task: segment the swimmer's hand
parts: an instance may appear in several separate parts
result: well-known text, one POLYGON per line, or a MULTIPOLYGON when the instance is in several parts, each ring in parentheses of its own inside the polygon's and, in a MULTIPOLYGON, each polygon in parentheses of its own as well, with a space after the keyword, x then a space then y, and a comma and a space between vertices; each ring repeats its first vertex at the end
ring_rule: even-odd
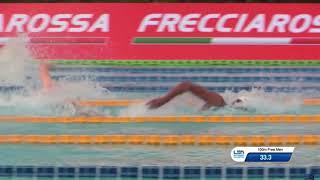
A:
POLYGON ((155 109, 160 107, 166 103, 167 103, 167 100, 165 98, 161 97, 153 99, 146 103, 146 105, 147 105, 149 109, 155 109))

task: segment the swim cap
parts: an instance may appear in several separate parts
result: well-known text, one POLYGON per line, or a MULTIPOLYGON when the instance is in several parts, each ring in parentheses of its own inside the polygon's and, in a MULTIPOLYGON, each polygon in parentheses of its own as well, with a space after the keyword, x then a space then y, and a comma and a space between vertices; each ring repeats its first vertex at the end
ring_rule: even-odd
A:
POLYGON ((245 96, 241 96, 238 98, 241 102, 242 100, 242 103, 247 103, 248 102, 248 98, 245 96))
POLYGON ((244 96, 242 96, 238 97, 235 101, 232 102, 232 106, 237 107, 243 107, 247 105, 248 103, 248 98, 244 96))

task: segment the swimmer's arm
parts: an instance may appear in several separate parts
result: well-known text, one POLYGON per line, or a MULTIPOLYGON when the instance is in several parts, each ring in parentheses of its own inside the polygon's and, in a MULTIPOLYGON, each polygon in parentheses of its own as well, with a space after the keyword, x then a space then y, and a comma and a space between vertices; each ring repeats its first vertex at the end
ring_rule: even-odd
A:
POLYGON ((40 81, 41 79, 43 89, 47 90, 51 88, 52 88, 53 84, 52 80, 50 76, 49 69, 49 65, 47 63, 43 62, 41 62, 39 67, 40 77, 40 81))
POLYGON ((211 92, 209 91, 205 88, 201 86, 194 84, 190 82, 182 82, 175 87, 168 93, 165 96, 154 99, 148 102, 147 105, 148 105, 150 109, 154 109, 160 107, 165 104, 167 103, 177 96, 186 92, 190 92, 194 95, 200 98, 206 102, 208 101, 208 97, 210 97, 211 92))

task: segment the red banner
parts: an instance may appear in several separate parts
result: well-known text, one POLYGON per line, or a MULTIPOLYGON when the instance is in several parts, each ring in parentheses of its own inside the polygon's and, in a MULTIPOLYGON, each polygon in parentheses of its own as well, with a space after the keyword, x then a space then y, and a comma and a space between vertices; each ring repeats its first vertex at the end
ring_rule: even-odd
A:
POLYGON ((26 40, 39 58, 52 59, 174 59, 226 59, 267 59, 302 60, 310 59, 315 60, 320 59, 320 4, 177 4, 91 4, 0 4, 0 43, 4 44, 12 37, 20 33, 27 33, 29 38, 26 40))

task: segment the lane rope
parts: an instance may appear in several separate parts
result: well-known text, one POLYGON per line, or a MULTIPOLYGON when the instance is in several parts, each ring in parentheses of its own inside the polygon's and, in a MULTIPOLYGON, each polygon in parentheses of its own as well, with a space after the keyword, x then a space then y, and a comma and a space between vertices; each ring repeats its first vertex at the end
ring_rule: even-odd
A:
POLYGON ((0 122, 8 122, 31 123, 320 123, 320 115, 248 115, 246 116, 163 116, 141 117, 119 117, 97 116, 92 116, 88 117, 84 116, 66 117, 56 117, 34 116, 0 116, 0 122))
POLYGON ((148 145, 287 145, 291 144, 294 145, 300 144, 309 145, 315 145, 320 143, 320 135, 267 135, 269 136, 263 135, 191 135, 148 135, 144 134, 136 135, 126 135, 122 134, 106 135, 22 135, 16 134, 18 135, 0 135, 0 144, 125 144, 148 145))
MULTIPOLYGON (((172 88, 173 85, 155 85, 157 86, 151 85, 148 86, 144 85, 135 85, 138 83, 132 84, 128 84, 124 83, 123 85, 115 86, 114 86, 107 84, 102 87, 106 87, 109 91, 119 92, 123 92, 146 93, 164 93, 168 91, 172 88)), ((314 83, 315 85, 311 85, 300 87, 302 86, 264 86, 263 88, 264 92, 284 92, 288 93, 293 92, 300 92, 305 90, 316 91, 320 91, 320 86, 319 86, 314 83)), ((250 86, 244 85, 239 85, 235 86, 205 86, 209 91, 213 91, 222 93, 226 91, 239 92, 244 90, 246 91, 250 91, 254 88, 251 84, 250 86)))
MULTIPOLYGON (((86 100, 78 101, 77 104, 81 106, 86 106, 97 107, 101 106, 110 107, 125 107, 136 104, 146 102, 146 100, 142 100, 137 99, 133 100, 86 100)), ((303 105, 308 106, 319 106, 320 104, 320 98, 308 98, 303 100, 303 105)))
MULTIPOLYGON (((111 91, 115 92, 142 93, 163 93, 167 92, 171 89, 173 85, 169 84, 157 85, 151 85, 151 84, 148 86, 144 85, 147 83, 139 83, 137 84, 142 84, 140 85, 133 84, 128 83, 124 83, 120 85, 114 86, 109 83, 105 83, 107 84, 102 84, 102 87, 106 89, 106 91, 110 92, 111 91)), ((263 87, 263 91, 266 92, 284 92, 288 93, 295 92, 299 92, 307 90, 314 91, 320 91, 320 86, 319 86, 315 83, 313 83, 313 84, 301 87, 301 86, 266 86, 263 87)), ((222 93, 226 91, 239 92, 244 90, 246 91, 250 91, 255 88, 251 84, 250 86, 243 84, 239 84, 241 85, 233 86, 205 86, 209 91, 213 91, 222 93)), ((12 92, 21 91, 25 90, 23 86, 0 86, 0 92, 12 92)))
POLYGON ((78 101, 77 104, 81 106, 88 106, 97 107, 101 106, 112 107, 125 107, 133 104, 142 103, 144 102, 144 100, 140 100, 136 99, 137 100, 131 99, 133 100, 86 100, 78 101))
POLYGON ((277 82, 295 82, 299 81, 308 82, 316 82, 314 83, 320 82, 320 77, 315 75, 303 76, 295 76, 297 77, 292 76, 288 77, 289 76, 266 76, 268 75, 262 76, 249 76, 251 75, 243 76, 221 76, 217 75, 213 76, 178 76, 170 75, 172 76, 158 75, 157 76, 149 75, 140 76, 130 74, 125 76, 123 75, 94 75, 54 75, 52 78, 56 80, 61 80, 65 79, 70 80, 87 80, 89 79, 93 81, 102 82, 153 82, 151 83, 158 82, 176 82, 176 83, 184 81, 201 82, 224 82, 222 83, 228 82, 232 82, 236 83, 241 82, 268 82, 272 83, 277 82))
POLYGON ((320 106, 320 98, 311 98, 307 99, 304 99, 304 105, 311 106, 320 106))
POLYGON ((266 67, 264 68, 250 67, 203 67, 199 68, 185 67, 168 68, 164 67, 135 67, 99 67, 67 66, 54 66, 52 70, 54 72, 82 72, 105 73, 142 73, 140 74, 169 73, 178 74, 185 73, 190 74, 201 73, 205 74, 212 73, 226 73, 230 74, 239 73, 263 73, 261 72, 270 73, 320 73, 320 68, 312 67, 266 67))

